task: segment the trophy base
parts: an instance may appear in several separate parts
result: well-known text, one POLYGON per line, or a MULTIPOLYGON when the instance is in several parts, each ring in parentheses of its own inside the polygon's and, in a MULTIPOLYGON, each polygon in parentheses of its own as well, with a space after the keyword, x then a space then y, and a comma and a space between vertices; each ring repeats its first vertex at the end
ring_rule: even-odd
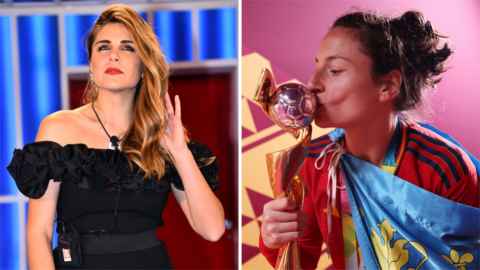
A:
MULTIPOLYGON (((275 270, 298 270, 302 269, 299 251, 300 250, 299 246, 298 241, 293 241, 286 244, 280 248, 278 255, 275 270)), ((302 210, 305 194, 305 187, 303 181, 298 173, 292 180, 290 184, 285 193, 286 196, 293 200, 297 203, 297 210, 302 210)))

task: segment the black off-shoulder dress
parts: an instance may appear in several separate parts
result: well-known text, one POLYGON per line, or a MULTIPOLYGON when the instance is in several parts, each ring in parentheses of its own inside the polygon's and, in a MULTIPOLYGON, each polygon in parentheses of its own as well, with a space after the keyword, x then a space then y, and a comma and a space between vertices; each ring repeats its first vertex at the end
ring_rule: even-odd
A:
MULTIPOLYGON (((83 244, 83 269, 173 269, 165 244, 154 236, 155 228, 163 226, 162 213, 167 201, 171 183, 179 190, 184 190, 183 184, 174 166, 166 161, 165 176, 158 182, 155 175, 143 180, 144 173, 134 162, 132 170, 125 156, 119 151, 87 148, 84 144, 67 145, 63 147, 54 142, 45 141, 26 144, 22 150, 16 149, 8 170, 16 182, 18 189, 27 197, 36 199, 43 196, 51 179, 61 183, 57 206, 57 219, 67 218, 82 236, 87 244, 98 237, 85 234, 89 231, 98 231, 103 230, 108 232, 99 234, 99 240, 103 240, 89 246, 83 244), (128 244, 104 243, 114 234, 130 235, 133 239, 150 237, 147 241, 141 240, 139 251, 134 241, 128 244), (115 218, 115 207, 119 210, 115 218)), ((209 149, 199 142, 189 141, 188 147, 192 153, 199 168, 212 190, 217 190, 219 183, 217 176, 218 167, 216 158, 209 149)), ((55 263, 57 268, 59 258, 54 251, 55 263)), ((57 226, 57 233, 62 229, 57 226)), ((72 229, 67 225, 67 231, 72 229)))

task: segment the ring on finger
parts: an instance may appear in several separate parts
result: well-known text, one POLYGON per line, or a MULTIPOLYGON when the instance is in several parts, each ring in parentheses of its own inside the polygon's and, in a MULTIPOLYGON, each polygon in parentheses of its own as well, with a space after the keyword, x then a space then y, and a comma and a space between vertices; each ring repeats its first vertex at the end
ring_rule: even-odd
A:
POLYGON ((175 116, 175 114, 173 113, 169 113, 168 116, 175 116))

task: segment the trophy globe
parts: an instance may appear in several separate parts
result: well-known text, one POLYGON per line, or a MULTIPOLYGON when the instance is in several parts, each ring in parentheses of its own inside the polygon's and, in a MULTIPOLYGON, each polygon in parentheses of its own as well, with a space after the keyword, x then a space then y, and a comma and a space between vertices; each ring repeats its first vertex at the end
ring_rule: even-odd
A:
POLYGON ((275 93, 271 100, 271 103, 269 107, 269 116, 277 125, 287 130, 295 130, 308 127, 314 119, 314 114, 317 103, 315 98, 310 90, 302 84, 289 83, 279 86, 275 91, 275 93))

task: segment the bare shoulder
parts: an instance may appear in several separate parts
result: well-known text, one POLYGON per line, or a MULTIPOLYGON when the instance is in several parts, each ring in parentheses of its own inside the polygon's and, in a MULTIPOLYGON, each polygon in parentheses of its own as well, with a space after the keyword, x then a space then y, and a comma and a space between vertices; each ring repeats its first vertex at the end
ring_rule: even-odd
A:
POLYGON ((57 143, 61 145, 65 145, 69 143, 68 140, 69 135, 77 129, 80 115, 77 110, 62 110, 51 114, 44 118, 41 123, 37 134, 36 141, 52 141, 57 143))

